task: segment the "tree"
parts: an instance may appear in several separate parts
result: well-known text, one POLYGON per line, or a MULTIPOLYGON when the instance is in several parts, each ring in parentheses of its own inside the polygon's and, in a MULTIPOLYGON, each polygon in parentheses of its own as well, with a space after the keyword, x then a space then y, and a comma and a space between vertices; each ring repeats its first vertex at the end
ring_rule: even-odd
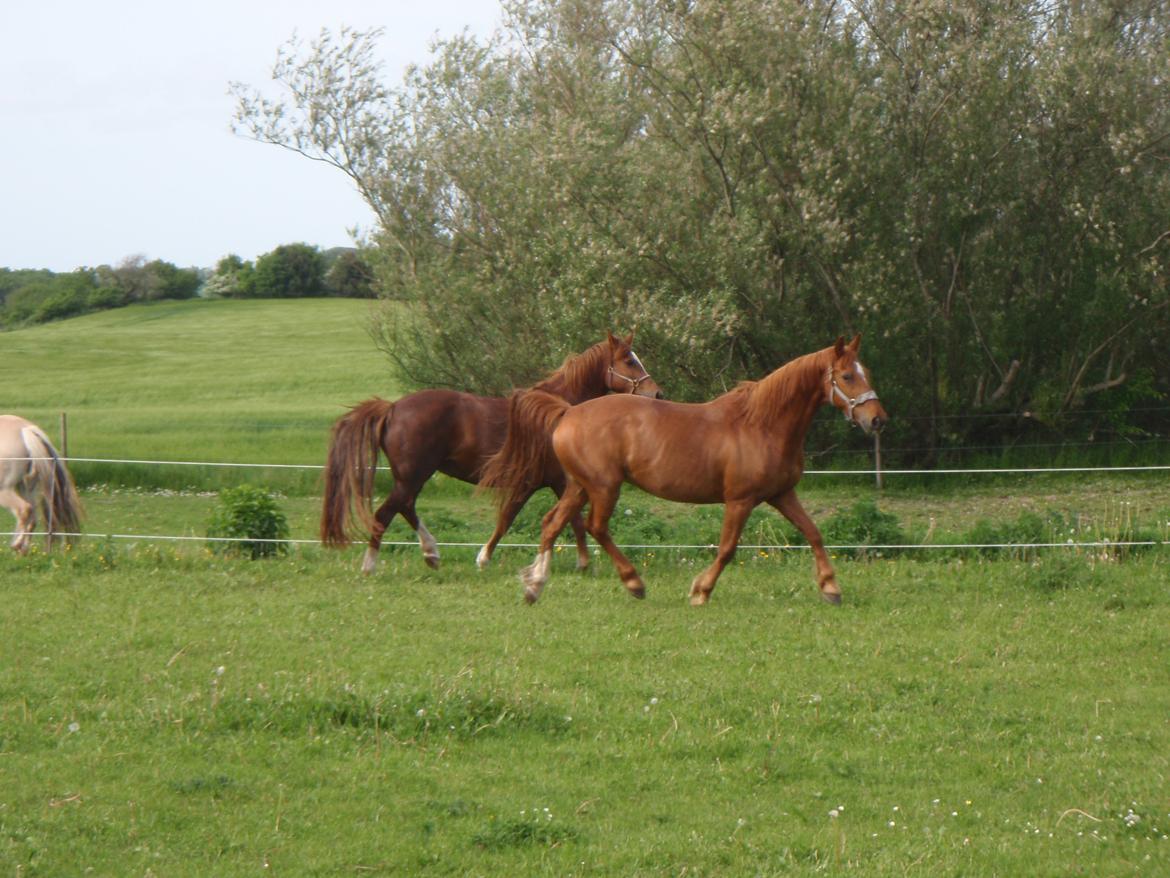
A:
POLYGON ((185 299, 195 297, 202 281, 196 269, 180 269, 171 263, 159 259, 148 261, 142 254, 126 257, 115 269, 105 264, 94 271, 100 286, 117 291, 121 294, 124 303, 153 301, 164 299, 185 299))
POLYGON ((218 261, 214 270, 204 287, 204 293, 209 297, 243 298, 253 295, 254 273, 253 263, 244 260, 236 254, 229 254, 218 261))
POLYGON ((335 256, 325 275, 325 285, 332 295, 357 298, 376 298, 374 273, 359 251, 346 248, 335 256))
POLYGON ((650 0, 516 0, 508 5, 508 33, 481 44, 465 36, 439 44, 431 64, 412 70, 398 90, 380 84, 373 33, 347 31, 283 49, 273 75, 288 95, 272 101, 238 88, 240 129, 337 166, 353 179, 379 218, 369 248, 383 294, 409 304, 387 309, 379 333, 383 347, 410 382, 497 391, 526 381, 609 326, 637 327, 640 347, 673 397, 702 398, 850 331, 863 331, 865 356, 894 415, 894 440, 928 463, 949 446, 1002 442, 1045 428, 1063 437, 1167 425, 1142 413, 1170 393, 1170 286, 1170 11, 1165 1, 1053 4, 1036 0, 952 0, 672 3, 650 0))
POLYGON ((316 296, 324 294, 324 258, 317 247, 301 243, 280 245, 257 259, 251 285, 253 296, 264 298, 278 298, 316 296))

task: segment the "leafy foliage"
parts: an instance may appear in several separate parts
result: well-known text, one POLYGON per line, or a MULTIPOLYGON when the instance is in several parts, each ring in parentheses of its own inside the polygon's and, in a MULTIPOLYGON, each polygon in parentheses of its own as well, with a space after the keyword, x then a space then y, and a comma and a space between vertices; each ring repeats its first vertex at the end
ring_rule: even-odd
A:
POLYGON ((371 267, 359 251, 350 249, 344 249, 337 253, 327 269, 324 280, 326 289, 333 295, 355 298, 376 298, 375 278, 371 267))
POLYGON ((301 243, 280 245, 257 259, 251 285, 251 295, 263 298, 291 298, 320 295, 324 292, 325 260, 317 247, 301 243))
POLYGON ((0 326, 9 327, 26 323, 41 323, 126 305, 135 302, 168 299, 187 299, 195 296, 202 282, 200 274, 196 269, 180 269, 170 263, 159 260, 148 262, 143 257, 131 257, 115 268, 105 265, 92 269, 81 268, 69 273, 0 269, 0 326))
POLYGON ((864 556, 868 554, 870 546, 893 545, 906 545, 907 538, 896 515, 880 510, 873 500, 863 500, 855 503, 848 509, 840 511, 826 520, 822 529, 822 534, 827 544, 840 544, 861 547, 857 549, 842 550, 845 554, 864 556))
POLYGON ((287 544, 279 541, 287 539, 289 534, 287 519, 272 495, 255 485, 243 484, 221 491, 218 506, 213 510, 208 527, 208 537, 215 538, 208 544, 212 549, 223 554, 245 554, 254 559, 282 554, 287 551, 287 544))
POLYGON ((335 165, 352 178, 378 217, 369 252, 385 294, 413 307, 388 307, 379 330, 382 345, 406 381, 492 392, 525 382, 606 327, 637 327, 640 348, 673 398, 705 398, 853 330, 865 333, 864 355, 893 414, 894 444, 927 464, 951 447, 1053 434, 1090 436, 1165 430, 1170 369, 1162 339, 1170 329, 1170 228, 1170 55, 1166 4, 913 0, 892 4, 737 0, 716 4, 662 4, 652 0, 519 0, 508 5, 507 31, 482 44, 465 35, 439 44, 431 64, 413 70, 398 90, 381 84, 375 32, 344 31, 282 48, 273 76, 291 97, 271 99, 237 84, 237 129, 335 165))

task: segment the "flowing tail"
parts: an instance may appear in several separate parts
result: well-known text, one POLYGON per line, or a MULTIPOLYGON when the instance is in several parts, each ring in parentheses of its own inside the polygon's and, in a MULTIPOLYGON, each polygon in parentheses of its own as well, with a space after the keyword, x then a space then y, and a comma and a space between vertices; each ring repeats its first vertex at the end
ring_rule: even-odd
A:
POLYGON ((69 544, 74 543, 80 530, 83 509, 71 475, 46 434, 34 425, 22 428, 22 437, 29 454, 32 472, 41 489, 41 509, 45 519, 47 540, 50 547, 59 534, 69 544))
POLYGON ((323 545, 336 548, 348 546, 353 535, 353 518, 369 531, 375 524, 372 506, 375 476, 382 437, 388 428, 394 404, 380 398, 372 398, 354 407, 334 425, 324 473, 324 491, 320 538, 323 545))
POLYGON ((551 440, 553 431, 570 406, 563 398, 540 390, 518 391, 509 398, 508 423, 506 437, 502 447, 484 466, 479 483, 480 489, 492 489, 496 491, 496 501, 499 506, 524 499, 543 484, 547 461, 553 454, 551 440))

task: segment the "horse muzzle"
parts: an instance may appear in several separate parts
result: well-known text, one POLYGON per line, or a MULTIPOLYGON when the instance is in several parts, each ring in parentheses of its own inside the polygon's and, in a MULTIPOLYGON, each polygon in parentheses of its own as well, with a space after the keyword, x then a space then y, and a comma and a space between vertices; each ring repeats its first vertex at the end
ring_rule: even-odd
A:
POLYGON ((850 420, 858 426, 868 435, 874 435, 879 434, 890 418, 879 401, 876 397, 867 401, 857 404, 851 412, 850 420))

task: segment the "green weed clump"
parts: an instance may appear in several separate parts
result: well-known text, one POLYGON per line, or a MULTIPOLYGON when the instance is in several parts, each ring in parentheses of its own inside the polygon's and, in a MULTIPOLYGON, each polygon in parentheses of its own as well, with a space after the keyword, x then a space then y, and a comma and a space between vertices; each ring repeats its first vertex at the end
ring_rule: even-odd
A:
POLYGON ((1054 530, 1036 513, 1026 509, 1013 520, 993 521, 988 518, 980 518, 961 540, 976 547, 972 551, 987 557, 1012 557, 1026 560, 1035 558, 1038 544, 1052 542, 1054 538, 1054 530))
POLYGON ((247 483, 221 491, 219 505, 213 510, 208 527, 209 547, 220 554, 247 554, 253 559, 287 553, 287 543, 279 542, 288 539, 289 529, 287 519, 272 495, 262 488, 247 483))
POLYGON ((486 850, 499 850, 524 847, 551 847, 577 839, 578 833, 572 827, 556 822, 548 808, 523 810, 518 818, 492 819, 486 827, 475 834, 472 840, 475 845, 486 850))
POLYGON ((836 550, 842 554, 862 558, 872 555, 882 557, 882 551, 871 548, 877 546, 906 544, 907 538, 897 516, 879 509, 873 500, 862 500, 828 518, 821 529, 826 544, 855 547, 836 550))

